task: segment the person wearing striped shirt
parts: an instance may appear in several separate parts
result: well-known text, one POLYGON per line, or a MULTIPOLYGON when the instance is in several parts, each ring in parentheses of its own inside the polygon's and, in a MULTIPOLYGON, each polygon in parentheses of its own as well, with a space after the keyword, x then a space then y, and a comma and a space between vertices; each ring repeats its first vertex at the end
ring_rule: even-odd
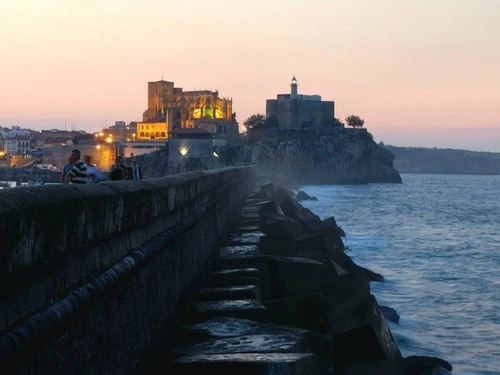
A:
POLYGON ((70 180, 70 183, 77 184, 83 184, 87 183, 87 166, 81 158, 81 153, 79 149, 74 149, 71 153, 71 157, 73 162, 73 166, 71 170, 67 174, 70 180))

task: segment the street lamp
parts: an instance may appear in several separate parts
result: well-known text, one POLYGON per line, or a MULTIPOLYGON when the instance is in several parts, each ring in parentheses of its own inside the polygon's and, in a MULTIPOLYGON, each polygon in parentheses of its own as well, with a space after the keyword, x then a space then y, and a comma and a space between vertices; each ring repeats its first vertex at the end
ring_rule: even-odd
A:
POLYGON ((185 157, 189 150, 189 147, 185 145, 183 145, 179 147, 179 151, 181 155, 181 172, 184 172, 185 170, 185 157))
POLYGON ((96 148, 98 151, 98 164, 100 167, 101 162, 100 164, 100 152, 101 146, 99 145, 97 145, 96 148))

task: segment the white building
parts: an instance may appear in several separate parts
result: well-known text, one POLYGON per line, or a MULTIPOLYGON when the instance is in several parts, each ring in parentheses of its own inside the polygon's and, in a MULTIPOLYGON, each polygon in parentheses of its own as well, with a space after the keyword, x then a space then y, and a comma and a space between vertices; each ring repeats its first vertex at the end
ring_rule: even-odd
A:
POLYGON ((19 135, 17 136, 9 137, 5 137, 3 141, 3 146, 6 153, 11 155, 18 154, 22 154, 30 151, 30 142, 33 136, 29 135, 19 135))
POLYGON ((10 127, 10 129, 6 127, 0 127, 0 133, 3 138, 8 138, 20 136, 29 136, 35 131, 33 131, 29 129, 20 128, 20 126, 14 125, 10 127))

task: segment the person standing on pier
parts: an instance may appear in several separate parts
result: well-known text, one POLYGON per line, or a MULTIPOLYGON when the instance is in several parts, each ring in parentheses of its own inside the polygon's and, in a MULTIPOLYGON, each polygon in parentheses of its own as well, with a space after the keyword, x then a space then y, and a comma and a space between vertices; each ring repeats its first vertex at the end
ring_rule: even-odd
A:
POLYGON ((137 180, 143 179, 142 178, 142 172, 141 168, 137 163, 137 161, 134 157, 134 159, 132 159, 132 179, 137 180))
POLYGON ((68 172, 68 176, 70 180, 70 183, 77 184, 83 184, 87 183, 87 166, 81 158, 81 153, 79 149, 74 149, 71 153, 71 157, 73 164, 72 169, 68 172))
POLYGON ((92 164, 92 159, 90 155, 86 154, 85 154, 83 158, 84 161, 87 166, 87 183, 96 183, 104 180, 104 178, 99 168, 93 162, 92 164))
POLYGON ((64 183, 65 184, 69 183, 68 171, 69 172, 72 168, 73 166, 71 154, 68 158, 68 162, 63 166, 60 177, 60 183, 64 183))
POLYGON ((122 158, 119 156, 117 156, 113 165, 108 175, 108 179, 112 181, 116 181, 125 179, 126 173, 125 168, 122 164, 122 158))

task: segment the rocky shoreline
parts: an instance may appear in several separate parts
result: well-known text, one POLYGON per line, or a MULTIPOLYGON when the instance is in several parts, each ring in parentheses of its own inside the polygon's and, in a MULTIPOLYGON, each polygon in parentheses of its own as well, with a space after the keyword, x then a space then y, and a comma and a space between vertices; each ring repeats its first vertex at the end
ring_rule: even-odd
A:
POLYGON ((375 143, 371 134, 365 129, 324 128, 319 129, 285 130, 281 129, 253 130, 249 131, 247 135, 236 141, 229 142, 218 151, 221 158, 227 165, 236 165, 240 163, 253 163, 263 172, 278 174, 286 174, 288 180, 297 182, 304 185, 311 184, 356 184, 379 183, 402 183, 401 176, 393 165, 394 156, 391 152, 375 143))
POLYGON ((370 282, 383 282, 383 276, 355 264, 346 253, 342 238, 343 232, 333 217, 322 220, 299 203, 305 199, 315 199, 302 192, 297 194, 271 182, 262 184, 248 199, 212 263, 208 275, 174 337, 165 338, 146 355, 139 367, 138 374, 167 373, 179 374, 188 371, 213 371, 217 374, 384 374, 418 375, 431 374, 434 370, 451 371, 453 366, 441 358, 416 356, 402 357, 386 320, 399 321, 398 313, 389 307, 379 305, 370 291, 370 282))

